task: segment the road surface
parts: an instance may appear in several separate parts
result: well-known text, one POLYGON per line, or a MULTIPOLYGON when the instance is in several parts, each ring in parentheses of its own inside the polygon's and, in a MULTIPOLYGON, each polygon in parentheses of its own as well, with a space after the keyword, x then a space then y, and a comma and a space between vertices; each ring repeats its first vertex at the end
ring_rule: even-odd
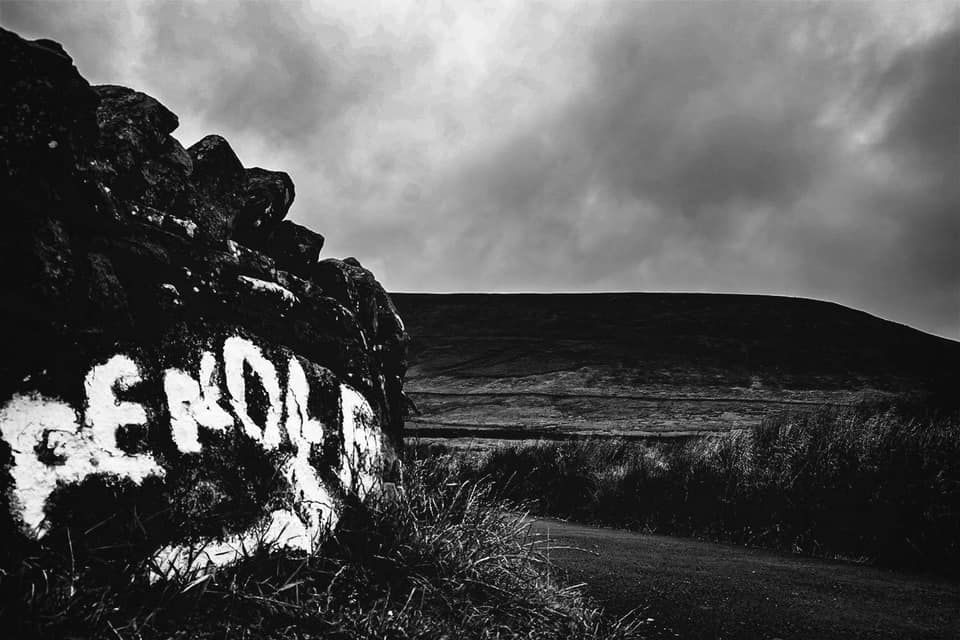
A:
POLYGON ((613 615, 620 615, 638 607, 659 626, 669 628, 683 639, 848 639, 859 638, 908 639, 960 639, 960 582, 935 577, 893 572, 856 564, 812 559, 741 547, 609 529, 544 519, 535 522, 532 529, 551 558, 575 582, 585 582, 585 591, 613 615))

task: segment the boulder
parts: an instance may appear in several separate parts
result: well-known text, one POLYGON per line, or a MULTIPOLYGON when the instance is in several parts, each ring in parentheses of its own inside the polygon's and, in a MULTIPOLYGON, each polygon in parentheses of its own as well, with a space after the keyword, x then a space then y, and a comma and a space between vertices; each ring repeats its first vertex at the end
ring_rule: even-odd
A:
POLYGON ((104 182, 117 197, 159 210, 171 211, 177 206, 185 209, 194 189, 189 179, 193 169, 191 158, 171 134, 178 126, 178 118, 155 99, 143 93, 119 86, 106 85, 93 87, 101 101, 97 110, 97 119, 101 133, 97 153, 104 182))
POLYGON ((255 245, 260 237, 270 234, 286 215, 294 199, 294 185, 288 174, 259 168, 245 169, 241 182, 240 193, 237 201, 233 235, 240 242, 255 245))
POLYGON ((27 41, 12 32, 0 29, 0 76, 4 79, 0 86, 0 189, 8 206, 4 210, 5 225, 26 221, 35 215, 70 215, 83 213, 73 201, 82 187, 76 176, 76 168, 87 160, 99 136, 96 114, 99 98, 60 46, 48 40, 27 41))
POLYGON ((257 247, 275 259, 277 265, 285 270, 308 277, 312 270, 319 260, 320 253, 324 243, 324 237, 318 233, 285 219, 277 225, 272 232, 261 241, 256 243, 257 247))
POLYGON ((366 340, 374 352, 373 363, 373 373, 382 389, 380 396, 384 400, 383 410, 390 418, 393 429, 401 432, 408 404, 403 398, 402 385, 407 367, 406 351, 409 340, 402 320, 390 297, 370 271, 366 269, 353 257, 344 260, 330 259, 323 260, 314 267, 311 280, 321 291, 343 304, 357 319, 366 340))
POLYGON ((239 181, 243 175, 243 167, 233 150, 225 139, 218 135, 207 135, 189 148, 188 152, 193 164, 194 172, 194 178, 204 190, 212 194, 221 196, 236 188, 239 181))
POLYGON ((9 222, 0 241, 0 268, 13 275, 0 294, 3 315, 18 328, 15 338, 0 343, 0 537, 0 571, 13 571, 27 556, 41 568, 66 556, 78 563, 107 560, 140 565, 145 575, 199 570, 236 559, 238 551, 264 540, 308 553, 336 524, 344 508, 375 494, 393 480, 402 439, 406 334, 387 293, 357 261, 318 261, 323 236, 284 219, 294 198, 294 186, 287 173, 244 167, 225 139, 209 135, 185 150, 174 137, 177 115, 145 93, 110 85, 90 87, 57 43, 26 40, 0 29, 5 82, 0 88, 3 184, 0 200, 9 222))

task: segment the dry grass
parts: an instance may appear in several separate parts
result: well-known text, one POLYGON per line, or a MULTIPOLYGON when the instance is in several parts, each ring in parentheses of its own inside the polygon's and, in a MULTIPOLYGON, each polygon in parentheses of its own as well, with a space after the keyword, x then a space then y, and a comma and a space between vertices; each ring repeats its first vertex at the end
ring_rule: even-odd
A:
POLYGON ((264 545, 235 566, 204 576, 172 575, 151 585, 144 577, 143 567, 111 563, 98 567, 29 559, 9 568, 0 579, 0 618, 6 637, 153 638, 573 638, 595 639, 649 637, 644 624, 634 617, 609 622, 574 589, 564 587, 538 549, 523 517, 506 515, 492 498, 488 483, 455 480, 441 466, 423 461, 410 464, 396 499, 351 510, 336 536, 315 556, 290 556, 264 545))
POLYGON ((936 412, 915 409, 858 407, 854 408, 825 408, 816 412, 773 417, 751 430, 673 444, 638 444, 606 440, 548 442, 496 449, 475 458, 463 457, 452 467, 462 477, 489 477, 504 498, 528 502, 536 513, 671 534, 693 535, 820 556, 845 557, 893 566, 960 574, 960 417, 956 410, 936 412))

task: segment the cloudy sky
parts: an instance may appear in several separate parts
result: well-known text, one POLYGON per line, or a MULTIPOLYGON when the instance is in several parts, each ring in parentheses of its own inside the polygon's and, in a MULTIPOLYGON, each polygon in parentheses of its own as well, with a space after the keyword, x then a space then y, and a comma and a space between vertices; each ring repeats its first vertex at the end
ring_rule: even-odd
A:
POLYGON ((392 291, 690 291, 772 293, 832 300, 956 339, 960 335, 960 4, 955 2, 726 3, 530 0, 374 2, 68 2, 0 0, 0 24, 26 35, 61 41, 90 82, 124 84, 154 95, 180 116, 179 140, 188 146, 208 132, 225 135, 246 165, 286 170, 299 192, 289 217, 326 235, 326 256, 357 256, 392 291))

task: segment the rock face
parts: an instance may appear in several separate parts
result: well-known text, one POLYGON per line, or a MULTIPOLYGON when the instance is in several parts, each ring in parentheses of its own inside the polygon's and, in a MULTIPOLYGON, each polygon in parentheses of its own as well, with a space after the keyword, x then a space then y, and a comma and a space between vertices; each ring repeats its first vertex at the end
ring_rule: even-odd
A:
POLYGON ((228 561, 256 537, 307 550, 335 524, 343 506, 381 488, 396 470, 396 452, 402 444, 406 332, 389 297, 371 273, 354 260, 318 260, 324 237, 284 219, 295 197, 288 174, 243 166, 225 139, 209 135, 186 150, 172 135, 178 118, 151 96, 119 86, 89 86, 60 45, 47 40, 28 41, 0 28, 0 153, 0 198, 4 215, 0 254, 5 281, 0 296, 7 329, 0 360, 0 533, 4 564, 67 542, 78 557, 96 548, 159 571, 228 561))

